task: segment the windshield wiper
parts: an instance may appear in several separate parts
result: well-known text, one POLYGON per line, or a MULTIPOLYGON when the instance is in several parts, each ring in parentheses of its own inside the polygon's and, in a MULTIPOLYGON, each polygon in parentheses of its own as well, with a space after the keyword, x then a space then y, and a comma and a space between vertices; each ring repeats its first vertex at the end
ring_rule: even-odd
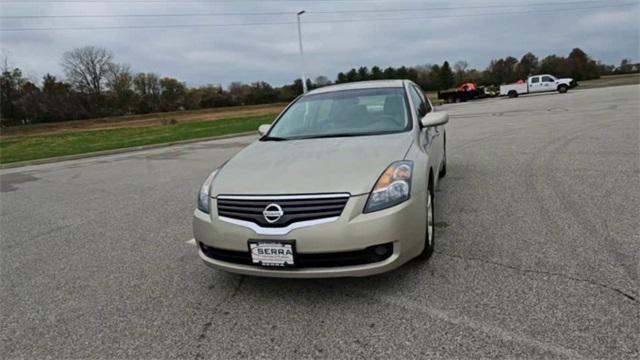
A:
POLYGON ((328 138, 351 137, 375 135, 379 133, 335 133, 337 134, 326 134, 303 136, 298 136, 283 138, 285 137, 271 137, 273 136, 264 137, 260 140, 265 141, 275 141, 298 140, 313 139, 328 138))
POLYGON ((279 137, 271 136, 266 136, 262 138, 259 140, 264 141, 283 141, 290 140, 290 138, 279 137))
POLYGON ((320 139, 325 138, 344 137, 365 136, 369 135, 371 134, 363 133, 345 133, 343 134, 326 134, 320 135, 302 136, 294 138, 297 140, 304 139, 320 139))

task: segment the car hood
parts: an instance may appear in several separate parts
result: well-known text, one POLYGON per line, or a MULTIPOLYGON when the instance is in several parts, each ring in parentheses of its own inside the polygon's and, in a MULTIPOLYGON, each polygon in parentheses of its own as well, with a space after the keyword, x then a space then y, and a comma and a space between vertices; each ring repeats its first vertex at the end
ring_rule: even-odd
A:
POLYGON ((570 83, 574 80, 571 78, 560 78, 556 80, 559 82, 562 83, 570 83))
POLYGON ((214 180, 211 195, 216 196, 220 194, 267 195, 321 193, 347 192, 353 195, 370 192, 378 178, 391 162, 403 159, 412 141, 411 131, 396 134, 369 136, 278 141, 258 141, 243 149, 224 165, 214 180))

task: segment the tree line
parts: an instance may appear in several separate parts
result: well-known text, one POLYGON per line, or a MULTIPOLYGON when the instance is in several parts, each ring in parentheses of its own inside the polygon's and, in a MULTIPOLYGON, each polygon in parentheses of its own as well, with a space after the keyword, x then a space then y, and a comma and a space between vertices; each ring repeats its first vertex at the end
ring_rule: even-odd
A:
MULTIPOLYGON (((21 69, 9 67, 6 58, 2 66, 2 75, 0 79, 0 125, 4 126, 29 123, 50 122, 111 116, 259 104, 290 101, 302 93, 302 81, 298 78, 292 83, 276 88, 263 81, 248 84, 233 82, 229 86, 213 85, 190 87, 185 83, 170 77, 161 77, 153 73, 133 72, 129 65, 117 63, 109 50, 91 46, 65 52, 60 62, 66 78, 60 79, 50 74, 45 74, 39 84, 24 77, 21 69)), ((335 83, 383 79, 411 79, 428 91, 448 89, 464 82, 474 82, 480 85, 496 85, 515 81, 536 73, 548 73, 563 77, 572 77, 578 81, 596 78, 605 74, 639 72, 640 66, 624 59, 620 66, 606 65, 595 61, 580 49, 576 48, 566 57, 551 55, 540 60, 532 53, 524 54, 520 60, 510 57, 492 60, 485 70, 469 69, 467 61, 456 61, 452 67, 447 60, 443 64, 380 68, 374 65, 371 69, 364 66, 339 73, 334 81, 324 76, 319 76, 312 81, 307 79, 307 87, 311 89, 335 83)))
POLYGON ((436 91, 448 89, 467 82, 471 82, 485 86, 494 86, 514 82, 521 79, 525 79, 530 75, 546 73, 561 77, 570 77, 578 81, 598 78, 603 75, 632 73, 640 71, 640 64, 634 64, 628 59, 622 60, 620 66, 608 65, 595 61, 581 49, 575 48, 565 57, 554 55, 547 56, 541 60, 531 52, 524 54, 519 60, 513 56, 492 60, 485 70, 470 69, 467 62, 462 60, 455 62, 452 67, 447 60, 441 65, 424 65, 412 67, 403 66, 398 68, 389 67, 384 70, 377 66, 368 69, 367 67, 353 68, 346 72, 340 72, 337 76, 336 83, 343 83, 355 81, 386 79, 409 79, 417 83, 426 91, 436 91))

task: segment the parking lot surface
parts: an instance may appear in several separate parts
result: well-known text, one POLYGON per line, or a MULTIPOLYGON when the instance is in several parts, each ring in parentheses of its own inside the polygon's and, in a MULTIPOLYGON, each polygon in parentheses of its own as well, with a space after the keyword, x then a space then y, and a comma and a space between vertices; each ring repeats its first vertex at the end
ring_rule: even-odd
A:
POLYGON ((257 137, 242 137, 111 156, 12 169, 1 170, 0 323, 2 358, 181 358, 185 359, 234 358, 477 358, 484 357, 637 359, 640 355, 639 235, 640 191, 639 121, 640 86, 623 86, 505 99, 494 99, 440 107, 452 114, 448 128, 448 175, 441 183, 436 196, 436 252, 430 262, 413 261, 395 272, 363 279, 295 280, 243 277, 206 268, 189 241, 197 190, 210 171, 257 137))

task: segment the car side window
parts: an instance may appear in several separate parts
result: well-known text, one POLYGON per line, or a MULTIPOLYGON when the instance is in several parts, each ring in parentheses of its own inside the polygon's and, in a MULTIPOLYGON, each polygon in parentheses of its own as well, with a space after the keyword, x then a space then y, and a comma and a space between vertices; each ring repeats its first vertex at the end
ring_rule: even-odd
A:
POLYGON ((416 107, 416 115, 420 116, 419 115, 419 108, 423 105, 426 109, 428 114, 431 110, 431 108, 429 104, 424 98, 420 91, 414 86, 411 86, 411 89, 410 94, 415 107, 416 107))
POLYGON ((542 79, 543 82, 554 82, 554 79, 549 76, 543 76, 542 79))
POLYGON ((540 80, 539 77, 532 77, 531 80, 532 85, 534 83, 539 83, 540 80))
POLYGON ((422 100, 425 105, 427 112, 428 113, 432 111, 432 108, 429 102, 426 98, 423 91, 418 87, 416 86, 414 86, 415 91, 417 91, 422 100))

